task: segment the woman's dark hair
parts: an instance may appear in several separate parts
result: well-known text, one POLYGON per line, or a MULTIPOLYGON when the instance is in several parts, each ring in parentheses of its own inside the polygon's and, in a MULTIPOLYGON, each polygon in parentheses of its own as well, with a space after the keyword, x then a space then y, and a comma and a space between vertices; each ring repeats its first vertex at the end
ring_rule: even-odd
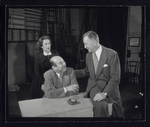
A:
POLYGON ((40 51, 44 51, 43 50, 41 47, 43 46, 43 42, 45 39, 49 39, 50 40, 50 44, 51 42, 50 37, 47 35, 43 35, 45 36, 40 37, 37 43, 38 48, 40 51))

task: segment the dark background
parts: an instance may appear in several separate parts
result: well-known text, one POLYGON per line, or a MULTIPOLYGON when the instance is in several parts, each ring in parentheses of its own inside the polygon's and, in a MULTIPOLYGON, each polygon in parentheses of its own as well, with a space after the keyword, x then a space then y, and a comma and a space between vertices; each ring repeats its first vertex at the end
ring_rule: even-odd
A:
MULTIPOLYGON (((53 2, 49 2, 37 1, 31 3, 27 2, 18 2, 20 1, 14 2, 6 1, 2 1, 1 6, 1 19, 4 19, 2 20, 1 21, 1 28, 0 32, 1 37, 0 54, 1 70, 0 68, 1 74, 1 80, 0 84, 1 84, 0 88, 2 96, 0 96, 1 106, 0 115, 1 113, 1 119, 0 123, 4 125, 1 126, 3 126, 7 125, 3 123, 5 123, 5 72, 5 65, 7 62, 4 57, 8 55, 5 52, 5 20, 4 20, 6 15, 5 14, 5 5, 13 5, 11 6, 20 5, 25 5, 30 6, 31 4, 34 5, 41 5, 54 4, 52 5, 58 4, 58 1, 53 2)), ((100 2, 101 1, 84 2, 78 1, 72 3, 76 4, 79 5, 79 3, 85 5, 99 4, 106 5, 121 5, 119 4, 128 5, 145 5, 147 14, 146 15, 146 50, 146 70, 147 70, 150 70, 149 66, 150 64, 149 54, 148 50, 150 47, 149 43, 148 43, 150 40, 149 34, 150 36, 150 5, 149 1, 145 0, 142 1, 138 0, 134 0, 130 2, 126 1, 113 1, 115 0, 111 1, 108 0, 100 2)), ((93 120, 90 119, 89 121, 84 122, 84 126, 85 125, 97 126, 95 125, 104 126, 142 126, 146 126, 150 125, 150 124, 148 121, 142 122, 121 122, 123 123, 115 122, 111 123, 107 122, 103 123, 103 122, 98 123, 96 122, 92 123, 93 120), (90 121, 90 123, 88 122, 90 121)), ((147 106, 147 119, 149 119, 149 102, 148 97, 150 96, 148 90, 149 92, 149 86, 147 85, 146 89, 147 95, 147 100, 146 98, 147 106)), ((66 5, 73 4, 71 3, 73 2, 68 2, 67 0, 65 1, 59 1, 59 4, 62 5, 66 5)), ((149 84, 150 83, 148 78, 149 76, 149 75, 148 71, 147 71, 146 76, 147 81, 146 84, 149 84)), ((70 125, 73 126, 72 125, 78 126, 82 124, 78 122, 74 122, 75 123, 70 125)), ((24 124, 24 125, 20 123, 21 124, 17 124, 17 126, 26 126, 26 124, 24 124)), ((58 125, 58 122, 57 121, 55 124, 52 125, 56 126, 58 125)), ((38 124, 34 123, 34 125, 41 126, 38 124)), ((7 124, 8 127, 11 124, 7 124)), ((119 49, 115 49, 118 50, 119 52, 119 49)), ((98 33, 100 33, 99 31, 98 33)), ((67 124, 69 125, 71 124, 67 124)), ((7 75, 7 72, 6 73, 7 75)))

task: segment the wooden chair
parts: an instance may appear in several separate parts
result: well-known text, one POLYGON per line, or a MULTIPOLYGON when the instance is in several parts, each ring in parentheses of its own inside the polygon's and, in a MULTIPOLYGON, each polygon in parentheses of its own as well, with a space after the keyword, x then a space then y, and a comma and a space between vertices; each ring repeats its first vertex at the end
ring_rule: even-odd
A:
POLYGON ((140 68, 140 62, 138 61, 128 61, 127 65, 128 67, 127 76, 128 74, 128 82, 135 83, 139 83, 140 75, 140 70, 139 72, 140 68))

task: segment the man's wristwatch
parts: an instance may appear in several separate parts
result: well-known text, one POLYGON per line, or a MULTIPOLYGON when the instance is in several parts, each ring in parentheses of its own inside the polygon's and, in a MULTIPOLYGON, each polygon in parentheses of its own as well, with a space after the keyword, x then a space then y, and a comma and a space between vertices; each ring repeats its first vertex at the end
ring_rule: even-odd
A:
POLYGON ((104 93, 105 96, 107 96, 107 93, 104 93))

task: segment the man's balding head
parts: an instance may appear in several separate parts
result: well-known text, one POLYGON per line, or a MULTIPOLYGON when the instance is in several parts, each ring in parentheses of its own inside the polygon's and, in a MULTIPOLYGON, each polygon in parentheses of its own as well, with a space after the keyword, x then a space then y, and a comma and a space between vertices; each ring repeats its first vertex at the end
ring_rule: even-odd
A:
POLYGON ((58 73, 64 73, 65 70, 66 72, 66 64, 63 58, 59 56, 53 56, 50 60, 51 66, 52 64, 52 69, 58 73))

